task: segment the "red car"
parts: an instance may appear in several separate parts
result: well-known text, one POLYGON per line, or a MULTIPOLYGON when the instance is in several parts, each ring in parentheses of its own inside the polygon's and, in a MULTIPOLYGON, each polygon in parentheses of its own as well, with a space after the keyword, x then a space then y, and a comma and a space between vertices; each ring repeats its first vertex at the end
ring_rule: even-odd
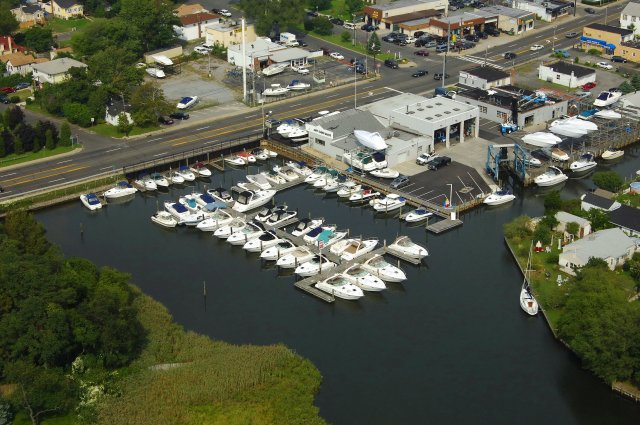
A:
POLYGON ((426 57, 427 56, 429 56, 429 52, 428 51, 423 49, 424 50, 418 50, 414 52, 414 55, 426 57))
POLYGON ((13 87, 12 87, 6 86, 8 87, 0 87, 0 92, 9 93, 13 93, 17 90, 13 87))
POLYGON ((596 83, 594 82, 589 82, 585 84, 580 87, 585 90, 589 90, 594 88, 596 87, 596 83))

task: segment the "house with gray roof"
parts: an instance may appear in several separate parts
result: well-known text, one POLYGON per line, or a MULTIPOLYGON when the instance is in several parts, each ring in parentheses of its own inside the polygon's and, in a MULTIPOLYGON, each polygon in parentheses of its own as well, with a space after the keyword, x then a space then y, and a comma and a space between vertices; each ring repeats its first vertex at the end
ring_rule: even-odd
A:
POLYGON ((598 231, 564 246, 563 251, 559 256, 559 265, 566 273, 574 273, 574 270, 585 266, 591 258, 598 258, 604 260, 607 264, 610 270, 623 265, 627 260, 631 258, 638 248, 634 240, 628 236, 620 228, 612 228, 598 231))
POLYGON ((629 2, 622 11, 620 17, 620 28, 633 29, 634 35, 640 35, 640 3, 636 2, 629 2))
MULTIPOLYGON (((558 223, 555 230, 559 232, 566 232, 566 228, 569 223, 575 223, 579 225, 579 230, 577 236, 578 238, 582 238, 592 233, 591 223, 587 219, 568 213, 564 211, 559 211, 554 215, 558 223)), ((565 233, 565 237, 573 238, 565 233)))
POLYGON ((87 68, 87 65, 72 58, 60 58, 47 62, 33 65, 33 80, 40 84, 46 83, 55 84, 65 81, 69 76, 69 70, 72 68, 87 68))
POLYGON ((621 204, 613 199, 609 199, 598 195, 594 193, 589 192, 581 196, 581 209, 585 211, 589 211, 590 209, 595 208, 600 209, 604 211, 609 212, 613 211, 621 207, 621 204))

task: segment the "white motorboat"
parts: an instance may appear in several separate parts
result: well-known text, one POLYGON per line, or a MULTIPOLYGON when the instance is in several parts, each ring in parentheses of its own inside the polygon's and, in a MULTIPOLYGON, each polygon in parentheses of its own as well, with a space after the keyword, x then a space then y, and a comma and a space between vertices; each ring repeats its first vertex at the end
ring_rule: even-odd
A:
POLYGON ((516 198, 511 191, 507 190, 496 190, 484 199, 483 203, 486 205, 493 206, 505 204, 511 202, 516 198))
POLYGON ((256 148, 251 151, 251 153, 255 158, 256 160, 265 161, 269 159, 269 155, 268 154, 264 149, 260 148, 256 148))
POLYGON ((277 211, 287 210, 287 205, 281 205, 279 206, 272 206, 266 207, 264 208, 255 215, 254 220, 261 222, 266 222, 271 215, 277 211))
POLYGON ((427 249, 420 245, 415 243, 407 236, 400 236, 391 244, 387 246, 387 251, 393 253, 397 253, 401 257, 403 256, 418 260, 422 259, 428 255, 427 249))
POLYGON ((312 183, 312 186, 318 189, 322 189, 323 187, 327 185, 327 183, 333 179, 337 178, 339 175, 337 171, 335 170, 327 170, 327 172, 321 176, 312 183))
POLYGON ((255 157, 249 152, 244 151, 237 154, 238 157, 240 157, 245 160, 247 164, 254 163, 257 161, 255 157))
POLYGON ((360 191, 362 187, 361 186, 361 185, 353 181, 349 180, 347 182, 343 183, 337 192, 337 196, 343 198, 347 198, 351 196, 351 195, 360 191))
POLYGON ((561 138, 552 133, 546 132, 535 132, 524 136, 520 139, 525 143, 533 146, 540 147, 549 147, 554 146, 562 141, 561 138))
POLYGON ((558 148, 553 148, 551 152, 552 159, 558 161, 568 161, 570 158, 568 154, 562 150, 558 148))
POLYGON ((313 184, 314 182, 320 178, 330 170, 326 167, 322 166, 317 168, 314 171, 306 177, 304 181, 309 184, 313 184))
POLYGON ((184 179, 180 174, 175 171, 171 171, 167 174, 167 178, 171 181, 172 184, 180 184, 184 183, 184 179))
POLYGON ((370 174, 374 176, 379 178, 390 179, 394 179, 399 176, 399 172, 395 170, 388 168, 381 168, 383 169, 378 169, 370 171, 370 174))
POLYGON ((599 107, 603 107, 611 105, 618 101, 622 95, 622 92, 618 91, 602 91, 594 101, 592 105, 599 107))
POLYGON ((349 201, 354 203, 365 202, 370 200, 380 195, 380 193, 370 188, 366 188, 368 189, 363 189, 359 192, 353 194, 349 197, 349 201))
POLYGON ((560 169, 554 166, 549 166, 546 172, 534 178, 534 182, 539 186, 544 187, 556 185, 561 183, 567 180, 568 178, 560 169))
POLYGON ((159 211, 155 213, 155 214, 151 216, 151 220, 155 223, 168 228, 175 228, 178 223, 178 221, 173 215, 166 211, 159 211))
POLYGON ((622 115, 619 113, 609 109, 605 109, 597 112, 593 115, 596 117, 604 119, 616 120, 622 118, 622 115))
POLYGON ((274 171, 266 171, 259 173, 272 185, 278 185, 287 183, 287 180, 274 171))
POLYGON ((87 194, 83 194, 79 197, 83 205, 88 209, 92 211, 94 211, 103 207, 102 203, 98 197, 95 193, 89 193, 87 194))
POLYGON ((189 168, 191 172, 200 177, 210 177, 212 174, 211 170, 203 163, 202 162, 198 162, 194 164, 189 168))
POLYGON ((388 163, 384 154, 385 153, 379 152, 374 152, 371 156, 371 158, 373 162, 377 169, 383 169, 387 168, 388 164, 388 163))
POLYGON ((297 211, 285 210, 278 210, 269 216, 265 223, 269 228, 273 228, 280 227, 284 223, 292 219, 297 216, 297 211))
POLYGON ((312 172, 312 170, 303 163, 305 162, 300 162, 300 163, 292 161, 288 161, 284 164, 288 166, 295 172, 304 177, 309 176, 312 172))
POLYGON ((157 190, 157 185, 155 181, 147 175, 146 174, 142 174, 134 182, 136 185, 145 189, 145 191, 153 191, 157 190))
POLYGON ((264 190, 271 189, 271 185, 264 175, 258 174, 254 175, 247 175, 246 177, 247 181, 248 181, 257 187, 264 190))
POLYGON ((304 237, 305 241, 321 249, 325 248, 339 241, 344 238, 347 234, 347 232, 339 232, 334 230, 333 226, 329 226, 324 228, 310 243, 307 237, 311 235, 313 231, 308 234, 304 237))
POLYGON ((229 225, 233 220, 233 218, 230 214, 223 210, 218 209, 209 214, 208 217, 196 225, 199 230, 207 232, 213 232, 219 228, 223 226, 229 225))
POLYGON ((176 218, 178 224, 183 224, 191 220, 191 213, 182 203, 165 202, 164 206, 167 212, 169 212, 172 216, 176 218))
POLYGON ((217 201, 221 202, 225 204, 230 208, 235 202, 233 198, 229 192, 225 189, 221 187, 214 189, 207 189, 207 193, 217 201))
POLYGON ((354 130, 353 133, 355 137, 362 145, 375 151, 387 149, 387 145, 383 137, 379 133, 375 132, 371 132, 363 130, 354 130))
POLYGON ((384 281, 368 272, 358 264, 354 264, 345 270, 342 274, 348 281, 366 291, 372 291, 377 292, 386 289, 384 281))
POLYGON ((269 156, 269 158, 274 158, 278 156, 277 152, 268 149, 264 149, 264 152, 268 154, 269 156))
POLYGON ((387 282, 400 282, 406 280, 406 274, 399 268, 388 263, 382 255, 376 255, 363 263, 362 266, 365 270, 387 282))
POLYGON ((246 190, 240 193, 232 208, 239 212, 245 212, 263 206, 275 196, 276 191, 272 189, 260 190, 254 191, 250 190, 246 190))
POLYGON ((153 67, 149 67, 144 70, 151 76, 159 79, 167 77, 163 70, 158 68, 153 67))
POLYGON ((296 249, 296 246, 290 241, 286 240, 282 240, 275 245, 268 248, 262 251, 260 255, 260 258, 267 261, 277 261, 280 257, 288 254, 296 249))
POLYGON ((529 154, 528 156, 527 154, 524 160, 525 165, 532 167, 540 167, 542 164, 542 162, 538 159, 534 157, 529 154))
POLYGON ((423 208, 417 208, 406 215, 404 219, 406 222, 411 223, 419 222, 427 219, 428 217, 433 216, 433 213, 423 208))
POLYGON ((521 308, 525 311, 528 315, 533 316, 537 315, 539 308, 537 301, 531 293, 528 283, 528 279, 526 279, 530 276, 531 266, 532 268, 531 262, 533 243, 533 241, 530 246, 529 254, 527 263, 524 274, 522 286, 520 293, 519 299, 521 308))
MULTIPOLYGON (((204 207, 211 204, 215 204, 217 201, 212 196, 207 193, 202 194, 204 193, 192 192, 191 196, 197 203, 199 206, 204 207)), ((221 205, 225 203, 220 203, 221 205)))
POLYGON ((288 89, 294 91, 301 91, 308 90, 311 86, 309 83, 305 83, 298 80, 292 80, 292 82, 288 85, 287 86, 288 89))
POLYGON ((319 219, 303 218, 298 223, 293 231, 291 232, 293 236, 300 237, 304 236, 312 230, 316 228, 321 226, 323 222, 323 219, 319 219))
POLYGON ((301 127, 297 127, 288 132, 284 137, 297 140, 300 139, 309 137, 308 136, 308 132, 305 128, 301 127))
POLYGON ((186 207, 189 211, 193 212, 197 212, 201 210, 202 207, 197 203, 196 198, 192 195, 188 194, 179 198, 178 202, 186 207))
POLYGON ((283 120, 275 129, 278 134, 284 137, 285 136, 294 129, 298 127, 297 122, 292 119, 286 119, 288 120, 283 120))
POLYGON ((261 71, 264 76, 270 76, 278 74, 283 72, 288 66, 287 64, 272 64, 265 68, 261 71))
POLYGON ((120 182, 114 187, 104 192, 103 196, 108 199, 115 199, 131 195, 136 193, 138 190, 125 181, 120 182))
POLYGON ((385 197, 381 199, 374 199, 370 201, 370 204, 376 212, 389 212, 394 211, 403 207, 406 203, 406 199, 403 197, 394 193, 390 193, 385 197))
POLYGON ((334 254, 340 256, 340 258, 346 261, 350 261, 367 253, 372 251, 378 243, 378 239, 370 239, 366 240, 358 239, 344 239, 337 242, 331 246, 330 251, 334 254))
POLYGON ((278 267, 285 268, 296 268, 300 265, 305 263, 311 260, 315 255, 311 250, 311 249, 305 246, 301 246, 296 248, 292 251, 286 254, 281 256, 277 259, 276 264, 278 267))
POLYGON ((594 159, 594 155, 590 152, 586 152, 580 156, 577 160, 571 163, 569 169, 574 173, 579 173, 587 171, 592 169, 597 166, 597 164, 594 159))
POLYGON ((297 180, 301 178, 300 174, 296 173, 291 167, 284 165, 286 166, 278 167, 274 167, 274 171, 288 182, 296 181, 297 180))
POLYGON ((317 237, 325 230, 330 230, 335 231, 336 227, 337 226, 330 226, 324 225, 326 226, 320 226, 313 228, 310 230, 304 235, 303 234, 303 239, 306 243, 311 245, 315 244, 317 237))
POLYGON ((233 245, 244 245, 246 242, 263 234, 265 231, 264 227, 260 223, 254 222, 248 222, 245 227, 233 233, 227 238, 227 242, 233 245))
POLYGON ((585 120, 581 120, 576 117, 570 117, 553 121, 549 126, 552 127, 558 125, 576 127, 576 128, 585 130, 589 132, 598 130, 597 124, 593 122, 585 120))
POLYGON ((604 160, 611 160, 619 158, 623 156, 624 154, 624 150, 619 150, 611 147, 607 149, 602 153, 601 158, 604 160))
POLYGON ((272 84, 271 87, 265 89, 262 93, 263 96, 281 96, 287 94, 289 91, 289 89, 285 87, 281 87, 281 85, 279 84, 272 84))
POLYGON ((314 255, 312 259, 306 262, 301 264, 295 269, 294 273, 302 277, 306 277, 315 275, 336 267, 336 264, 332 262, 322 255, 314 255))
POLYGON ((156 172, 151 174, 150 177, 155 183, 157 187, 160 187, 167 188, 170 184, 166 177, 161 174, 156 172))
POLYGON ((243 166, 247 165, 247 161, 243 158, 237 155, 236 155, 228 157, 224 159, 224 161, 232 165, 237 166, 243 166))
POLYGON ((569 137, 575 138, 579 138, 587 134, 588 130, 582 128, 578 128, 570 125, 558 124, 550 127, 549 126, 549 130, 553 133, 564 136, 569 137))
POLYGON ((225 226, 221 226, 213 232, 215 236, 221 239, 226 239, 232 234, 241 230, 246 227, 247 223, 244 219, 240 218, 235 218, 232 222, 225 226))
POLYGON ((372 157, 369 153, 359 152, 349 152, 343 154, 342 157, 343 161, 355 168, 366 172, 370 172, 379 168, 373 160, 372 157))
POLYGON ((260 252, 267 248, 271 247, 285 240, 278 237, 274 232, 270 231, 266 231, 261 235, 248 241, 243 245, 243 249, 249 252, 260 252))
POLYGON ((315 284, 315 287, 336 297, 348 300, 356 300, 364 296, 363 290, 351 282, 351 281, 341 274, 336 274, 315 284))
POLYGON ((181 166, 176 172, 186 181, 195 181, 196 177, 196 175, 186 166, 181 166))

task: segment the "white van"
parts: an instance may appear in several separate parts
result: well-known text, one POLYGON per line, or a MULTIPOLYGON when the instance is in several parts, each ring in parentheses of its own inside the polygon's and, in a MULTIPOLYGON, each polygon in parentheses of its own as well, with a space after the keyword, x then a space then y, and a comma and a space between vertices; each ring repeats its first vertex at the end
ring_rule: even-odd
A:
POLYGON ((344 28, 349 29, 356 29, 356 24, 354 23, 349 22, 345 22, 343 25, 344 28))

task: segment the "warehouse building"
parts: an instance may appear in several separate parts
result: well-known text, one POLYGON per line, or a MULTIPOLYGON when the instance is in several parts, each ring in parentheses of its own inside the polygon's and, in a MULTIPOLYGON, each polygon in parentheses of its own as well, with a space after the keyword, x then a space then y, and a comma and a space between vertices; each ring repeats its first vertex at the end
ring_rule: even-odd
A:
POLYGON ((479 66, 477 67, 459 72, 459 84, 480 89, 489 89, 493 87, 508 85, 512 84, 511 74, 496 68, 489 66, 479 66))

